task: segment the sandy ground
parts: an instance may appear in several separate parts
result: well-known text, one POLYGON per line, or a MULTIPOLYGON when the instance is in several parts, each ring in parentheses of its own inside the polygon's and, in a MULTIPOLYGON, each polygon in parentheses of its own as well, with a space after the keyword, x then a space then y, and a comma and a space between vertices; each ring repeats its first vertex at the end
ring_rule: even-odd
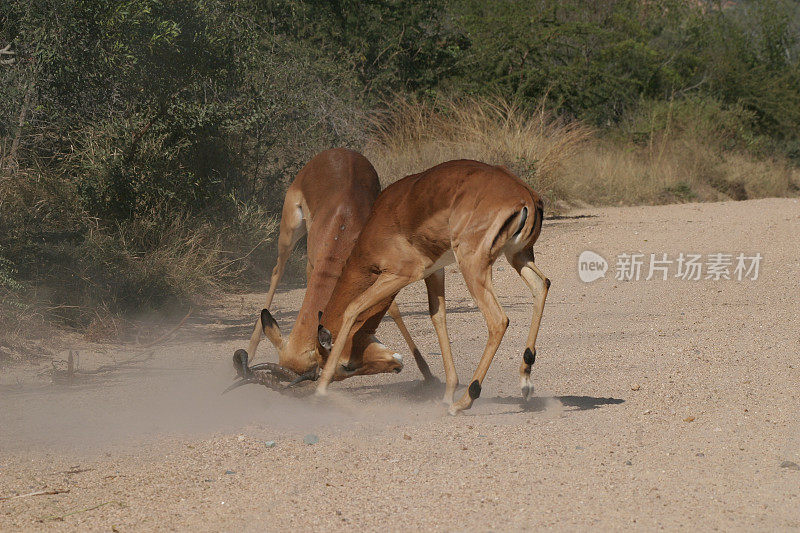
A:
MULTIPOLYGON (((586 210, 579 217, 548 221, 536 247, 538 264, 552 280, 534 367, 536 397, 525 405, 519 399, 517 371, 531 314, 531 296, 504 259, 495 267, 495 286, 511 324, 473 409, 458 417, 448 417, 439 401, 444 385, 425 388, 410 356, 401 374, 356 379, 333 385, 328 400, 286 397, 257 385, 219 396, 233 377, 230 354, 245 345, 263 295, 231 296, 190 321, 174 340, 153 350, 153 359, 141 365, 89 378, 69 387, 51 385, 40 373, 50 362, 2 369, 0 386, 0 498, 45 490, 69 492, 0 500, 0 530, 62 529, 77 530, 270 530, 285 529, 429 530, 616 529, 786 530, 800 528, 800 451, 800 205, 794 198, 713 204, 586 210), (618 253, 657 253, 762 253, 758 280, 676 280, 674 264, 668 280, 618 281, 612 278, 618 253), (607 278, 584 284, 577 275, 577 257, 588 248, 611 262, 607 278), (303 443, 311 433, 319 438, 316 444, 303 443)), ((453 267, 448 268, 448 320, 459 377, 467 385, 485 341, 486 327, 453 267)), ((398 298, 408 324, 436 374, 444 378, 437 341, 427 316, 423 283, 406 288, 398 298)), ((75 338, 84 370, 142 353, 129 346, 90 345, 75 338)), ((273 307, 286 334, 302 298, 302 289, 280 292, 273 307)), ((390 322, 379 331, 385 344, 403 349, 402 338, 390 322)), ((276 356, 264 343, 260 358, 276 356)))

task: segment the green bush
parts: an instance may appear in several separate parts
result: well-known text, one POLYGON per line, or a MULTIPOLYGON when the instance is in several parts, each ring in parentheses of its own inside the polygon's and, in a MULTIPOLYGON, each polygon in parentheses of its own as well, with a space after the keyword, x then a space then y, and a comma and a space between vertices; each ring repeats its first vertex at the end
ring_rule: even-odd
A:
POLYGON ((620 124, 616 133, 623 140, 629 140, 639 144, 646 144, 665 135, 700 140, 705 143, 713 143, 726 150, 745 150, 758 155, 763 155, 771 150, 775 151, 775 144, 769 137, 756 133, 755 126, 757 120, 756 113, 736 104, 727 106, 712 98, 689 97, 684 99, 669 101, 645 100, 633 111, 627 114, 620 124))
MULTIPOLYGON (((15 61, 0 66, 0 258, 0 290, 44 301, 48 307, 79 309, 67 319, 81 325, 96 307, 116 313, 183 305, 221 287, 265 279, 273 248, 270 244, 286 185, 315 153, 334 146, 369 148, 369 117, 390 102, 410 97, 433 106, 441 97, 514 102, 525 116, 543 110, 559 124, 586 123, 618 145, 633 143, 646 162, 617 158, 620 167, 647 167, 647 192, 630 198, 690 200, 690 185, 707 185, 731 196, 789 190, 793 173, 770 178, 760 163, 768 159, 800 161, 800 5, 790 0, 754 2, 686 2, 682 0, 518 1, 434 0, 245 0, 237 2, 218 0, 6 0, 0 10, 0 49, 10 45, 15 61), (703 139, 700 170, 674 186, 658 171, 666 142, 656 151, 643 148, 668 138, 703 139), (718 174, 738 168, 747 170, 729 179, 718 174), (744 178, 755 172, 766 186, 744 178)), ((518 167, 540 173, 543 161, 524 159, 518 167)), ((382 178, 404 166, 387 156, 382 178)), ((635 173, 621 170, 612 178, 620 183, 635 173)))

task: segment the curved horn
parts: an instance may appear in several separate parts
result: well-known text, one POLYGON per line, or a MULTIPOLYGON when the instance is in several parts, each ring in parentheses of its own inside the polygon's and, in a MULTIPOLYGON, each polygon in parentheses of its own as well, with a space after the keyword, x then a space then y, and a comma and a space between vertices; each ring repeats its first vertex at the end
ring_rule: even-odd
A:
POLYGON ((247 351, 243 349, 239 349, 234 352, 233 358, 233 363, 236 370, 238 376, 243 379, 246 379, 250 377, 250 369, 248 365, 249 357, 247 351))
POLYGON ((315 364, 315 366, 306 372, 300 375, 288 384, 286 388, 292 387, 304 381, 316 381, 318 374, 318 368, 315 364))
POLYGON ((262 384, 271 388, 276 388, 279 381, 287 381, 291 382, 290 386, 308 379, 316 379, 316 367, 302 375, 299 375, 290 369, 274 363, 262 363, 251 366, 248 365, 249 357, 247 351, 243 349, 237 349, 233 356, 233 364, 239 379, 224 390, 222 395, 234 389, 247 384, 262 384), (267 374, 253 374, 257 371, 269 373, 267 374))
POLYGON ((270 372, 285 381, 291 381, 297 378, 299 375, 292 370, 275 363, 266 362, 264 363, 257 364, 249 368, 249 371, 265 370, 270 372))
POLYGON ((233 356, 233 364, 238 376, 240 379, 232 384, 221 393, 225 394, 230 391, 243 385, 257 382, 252 378, 248 364, 249 357, 247 351, 243 349, 237 349, 233 356))
POLYGON ((235 382, 226 388, 221 394, 226 394, 232 390, 244 385, 254 383, 259 383, 253 379, 242 379, 235 382))

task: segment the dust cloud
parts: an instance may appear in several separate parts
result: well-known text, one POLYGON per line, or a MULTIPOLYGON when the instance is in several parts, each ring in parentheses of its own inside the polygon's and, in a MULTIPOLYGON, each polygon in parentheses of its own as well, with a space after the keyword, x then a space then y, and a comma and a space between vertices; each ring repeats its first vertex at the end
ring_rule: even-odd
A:
MULTIPOLYGON (((355 416, 340 408, 316 404, 307 398, 288 397, 255 385, 240 388, 225 395, 220 394, 233 380, 234 375, 229 357, 203 357, 198 345, 163 347, 146 363, 106 374, 84 376, 71 385, 48 384, 44 379, 29 379, 21 369, 8 370, 19 374, 14 376, 5 371, 0 389, 0 450, 9 451, 32 448, 56 448, 74 451, 82 449, 91 450, 139 444, 166 436, 203 436, 219 432, 235 431, 250 426, 265 426, 283 431, 310 430, 332 424, 342 424, 355 416)), ((83 354, 80 365, 90 364, 83 361, 90 358, 83 354)))

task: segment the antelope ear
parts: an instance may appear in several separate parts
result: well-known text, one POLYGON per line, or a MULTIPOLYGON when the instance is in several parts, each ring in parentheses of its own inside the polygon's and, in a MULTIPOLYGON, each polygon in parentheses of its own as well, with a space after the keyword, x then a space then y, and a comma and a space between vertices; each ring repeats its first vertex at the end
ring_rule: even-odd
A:
POLYGON ((319 343, 325 350, 329 352, 332 348, 332 336, 331 332, 320 324, 318 327, 318 339, 319 343))
POLYGON ((267 309, 263 309, 261 312, 261 319, 262 329, 265 335, 275 347, 280 351, 283 347, 283 341, 278 324, 267 309))

